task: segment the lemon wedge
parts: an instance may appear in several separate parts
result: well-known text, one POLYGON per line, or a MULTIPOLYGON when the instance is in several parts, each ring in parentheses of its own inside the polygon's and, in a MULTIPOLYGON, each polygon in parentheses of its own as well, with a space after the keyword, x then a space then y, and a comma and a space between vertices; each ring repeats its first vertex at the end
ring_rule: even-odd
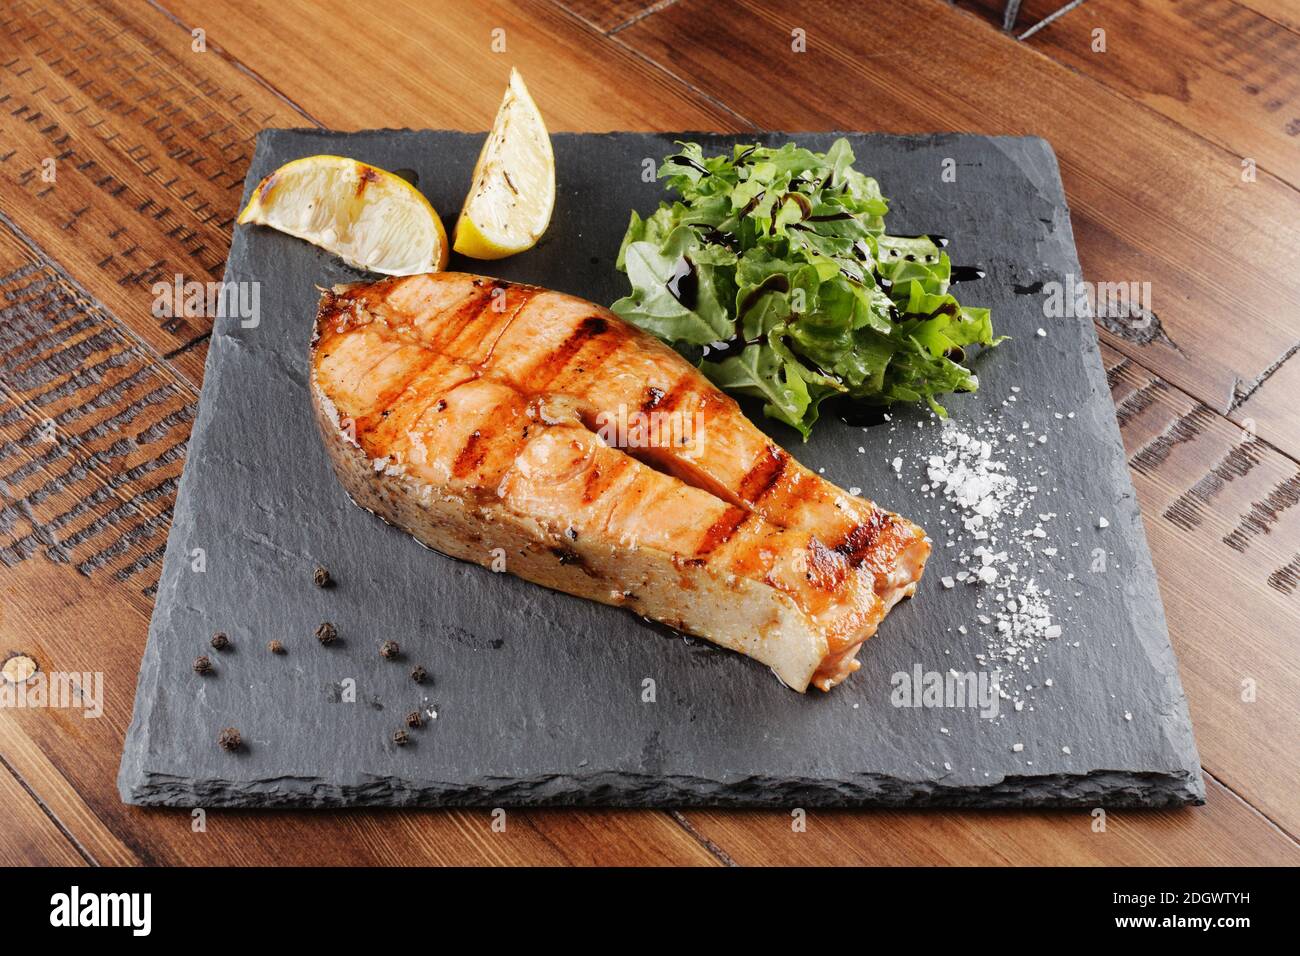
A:
POLYGON ((476 259, 498 259, 532 248, 546 230, 552 214, 555 197, 555 168, 550 138, 544 122, 519 73, 512 68, 509 84, 493 125, 476 163, 471 189, 455 229, 454 250, 476 259))
POLYGON ((286 163, 259 183, 237 222, 262 224, 312 243, 340 257, 351 266, 374 273, 400 276, 443 270, 448 262, 448 247, 445 229, 436 211, 413 185, 391 172, 352 159, 330 155, 314 155, 286 163))

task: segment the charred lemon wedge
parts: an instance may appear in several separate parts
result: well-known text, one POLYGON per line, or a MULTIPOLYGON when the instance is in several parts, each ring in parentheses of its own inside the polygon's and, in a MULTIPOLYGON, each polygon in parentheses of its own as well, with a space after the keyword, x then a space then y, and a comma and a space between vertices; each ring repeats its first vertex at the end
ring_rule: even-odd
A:
POLYGON ((533 248, 548 227, 555 201, 555 165, 550 138, 544 122, 519 73, 512 68, 509 84, 493 125, 476 163, 471 189, 455 228, 454 247, 458 253, 477 259, 497 259, 533 248))
POLYGON ((448 259, 447 237, 441 219, 422 193, 400 176, 374 166, 341 156, 315 155, 289 162, 262 180, 236 221, 264 225, 312 243, 359 269, 386 275, 410 275, 444 270, 448 259))

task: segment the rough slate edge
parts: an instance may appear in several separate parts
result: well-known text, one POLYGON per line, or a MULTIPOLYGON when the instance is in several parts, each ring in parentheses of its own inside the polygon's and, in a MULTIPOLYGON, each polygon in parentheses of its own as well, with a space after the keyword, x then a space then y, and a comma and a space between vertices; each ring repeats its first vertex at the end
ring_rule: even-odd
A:
MULTIPOLYGON (((1135 522, 1138 563, 1131 576, 1151 582, 1156 599, 1150 628, 1137 628, 1137 637, 1165 682, 1170 711, 1162 713, 1162 731, 1182 767, 1171 771, 1096 770, 1081 774, 1003 775, 999 783, 977 787, 947 786, 937 781, 908 781, 886 774, 849 774, 845 780, 751 775, 716 778, 611 771, 512 778, 484 777, 471 783, 357 773, 353 784, 330 783, 318 777, 283 776, 265 780, 196 779, 149 771, 144 764, 149 751, 150 716, 159 674, 146 647, 137 689, 136 704, 119 772, 119 790, 124 802, 154 806, 257 807, 551 805, 648 807, 677 806, 861 806, 1046 807, 1097 806, 1153 808, 1205 803, 1205 790, 1187 708, 1155 583, 1155 574, 1127 468, 1117 421, 1109 417, 1110 442, 1121 451, 1115 468, 1123 506, 1132 513, 1118 516, 1135 522)), ((1056 201, 1071 225, 1052 146, 1039 137, 980 137, 1013 159, 1037 149, 1050 161, 1050 181, 1035 181, 1035 189, 1056 201)), ((1094 325, 1086 321, 1084 368, 1095 387, 1109 393, 1094 325)), ((891 137, 901 143, 932 144, 962 137, 963 133, 891 137)), ((1081 277, 1071 228, 1059 231, 1074 276, 1081 277)), ((263 131, 257 139, 282 133, 327 137, 339 134, 307 128, 263 131)), ((213 412, 210 402, 201 401, 193 432, 197 435, 213 412)), ((255 184, 252 163, 244 185, 245 197, 255 184)), ((240 237, 236 236, 225 275, 228 280, 240 237)), ((183 531, 179 510, 168 540, 183 531)), ((408 130, 366 130, 356 135, 412 132, 408 130)), ((791 139, 803 134, 768 132, 763 136, 791 139)), ((621 134, 555 134, 559 137, 616 136, 621 134)), ((684 132, 666 135, 688 138, 716 134, 684 132)), ((188 467, 177 500, 184 500, 188 467)), ((157 605, 161 603, 166 580, 160 583, 157 605)), ((210 364, 220 349, 212 348, 207 360, 210 364)))

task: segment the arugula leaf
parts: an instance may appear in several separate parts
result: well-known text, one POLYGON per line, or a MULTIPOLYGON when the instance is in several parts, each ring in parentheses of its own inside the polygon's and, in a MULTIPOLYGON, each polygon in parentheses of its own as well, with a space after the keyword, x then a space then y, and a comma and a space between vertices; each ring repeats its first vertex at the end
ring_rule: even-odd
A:
POLYGON ((853 168, 854 156, 847 139, 839 139, 822 155, 788 142, 778 148, 738 145, 728 155, 706 156, 698 143, 684 143, 659 166, 658 177, 678 198, 643 219, 633 210, 616 263, 630 280, 631 292, 611 306, 618 315, 692 354, 705 353, 700 367, 720 387, 763 400, 765 414, 791 425, 807 438, 825 398, 842 395, 864 403, 925 402, 939 415, 947 414, 936 396, 978 389, 978 378, 963 364, 971 348, 996 346, 989 310, 962 306, 949 292, 951 260, 930 237, 889 236, 884 230, 888 204, 875 180, 853 168), (726 344, 728 357, 710 361, 708 351, 726 344))
POLYGON ((818 382, 810 384, 805 377, 806 369, 797 361, 786 357, 766 345, 749 345, 744 348, 740 355, 727 358, 720 362, 703 361, 702 370, 718 387, 765 400, 763 408, 766 415, 784 422, 800 431, 806 440, 817 417, 817 407, 822 399, 835 391, 818 382))
POLYGON ((728 340, 735 335, 735 324, 723 302, 729 295, 731 284, 723 267, 734 265, 735 255, 724 250, 702 249, 698 238, 690 226, 677 226, 661 244, 645 239, 627 242, 619 254, 633 287, 631 294, 614 303, 610 309, 626 320, 668 341, 680 341, 695 345, 728 340))

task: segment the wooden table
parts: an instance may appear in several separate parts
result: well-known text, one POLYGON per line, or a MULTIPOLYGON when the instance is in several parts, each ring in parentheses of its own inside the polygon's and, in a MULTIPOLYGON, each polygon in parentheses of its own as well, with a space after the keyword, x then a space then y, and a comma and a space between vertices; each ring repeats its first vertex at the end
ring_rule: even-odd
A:
POLYGON ((1002 0, 790 4, 696 0, 537 0, 533 2, 392 0, 364 12, 344 0, 7 0, 0 8, 0 654, 24 652, 46 670, 104 672, 104 716, 89 720, 70 710, 0 709, 0 862, 72 864, 759 863, 1297 863, 1300 804, 1296 754, 1300 667, 1300 11, 1293 0, 1085 0, 1036 30, 1065 0, 1025 0, 1012 35, 1001 32, 1002 0), (1044 135, 1059 155, 1083 266, 1091 280, 1152 282, 1154 321, 1144 328, 1102 327, 1106 363, 1205 765, 1208 805, 1170 812, 1112 812, 1100 833, 1088 812, 813 812, 800 833, 786 811, 512 811, 500 833, 486 811, 214 812, 197 834, 187 814, 123 806, 113 784, 207 348, 208 320, 155 318, 150 287, 158 280, 220 278, 255 133, 266 126, 485 128, 493 116, 511 63, 520 67, 553 130, 637 129, 966 131, 1044 135))

